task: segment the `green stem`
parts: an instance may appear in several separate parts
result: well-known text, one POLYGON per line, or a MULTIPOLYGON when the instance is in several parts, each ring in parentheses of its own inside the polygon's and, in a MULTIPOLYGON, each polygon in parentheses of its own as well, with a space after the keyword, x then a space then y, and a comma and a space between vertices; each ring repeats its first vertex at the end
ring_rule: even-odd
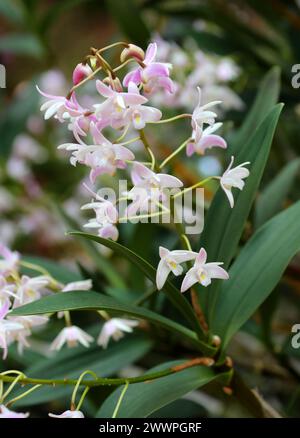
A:
POLYGON ((157 166, 155 157, 147 140, 145 135, 144 130, 140 130, 140 138, 144 146, 150 157, 151 161, 151 169, 154 170, 158 171, 159 169, 159 167, 157 166))
POLYGON ((121 393, 115 408, 113 413, 112 418, 116 418, 122 401, 127 390, 129 386, 129 382, 127 381, 121 393))
POLYGON ((189 138, 183 142, 177 149, 162 162, 159 167, 161 169, 171 160, 179 153, 183 150, 191 139, 192 138, 189 138))
POLYGON ((5 404, 8 406, 12 405, 12 404, 21 399, 25 397, 43 385, 39 384, 38 384, 16 397, 12 399, 7 403, 5 404))
POLYGON ((146 122, 149 124, 161 124, 168 123, 184 118, 191 118, 191 114, 182 114, 175 116, 168 119, 161 120, 154 122, 146 122))
MULTIPOLYGON (((182 367, 179 371, 176 367, 167 369, 157 372, 151 373, 136 377, 128 378, 102 378, 98 377, 94 380, 83 380, 80 382, 80 386, 88 387, 90 388, 102 386, 119 386, 125 384, 131 384, 145 382, 154 380, 171 375, 175 373, 180 372, 185 369, 195 366, 200 364, 192 364, 182 367)), ((74 386, 77 384, 78 380, 74 379, 54 379, 54 380, 34 378, 22 377, 18 382, 23 385, 29 384, 38 385, 43 385, 54 386, 58 385, 67 386, 69 385, 74 386)), ((16 379, 6 375, 0 374, 0 380, 4 382, 12 382, 16 379)))
POLYGON ((194 189, 202 186, 208 182, 217 177, 211 176, 183 190, 174 195, 173 198, 174 199, 185 194, 186 193, 194 189))

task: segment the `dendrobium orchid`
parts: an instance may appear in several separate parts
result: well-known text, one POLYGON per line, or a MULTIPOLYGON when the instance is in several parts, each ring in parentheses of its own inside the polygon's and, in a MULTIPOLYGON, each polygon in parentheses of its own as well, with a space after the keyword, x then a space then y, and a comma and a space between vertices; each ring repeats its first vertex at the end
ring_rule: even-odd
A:
POLYGON ((67 343, 68 347, 72 348, 73 347, 77 347, 78 343, 82 345, 88 349, 90 343, 93 341, 93 337, 78 327, 76 326, 67 326, 62 330, 52 343, 50 349, 53 350, 60 350, 65 343, 67 343))
POLYGON ((227 148, 227 144, 225 140, 220 136, 213 133, 222 126, 222 123, 216 123, 215 125, 209 126, 203 130, 197 126, 192 135, 192 140, 188 143, 187 148, 187 156, 191 156, 195 152, 200 155, 204 155, 207 149, 211 149, 213 147, 219 147, 225 149, 227 148))
POLYGON ((67 284, 63 286, 62 292, 66 292, 80 290, 90 290, 92 287, 92 280, 90 279, 86 280, 85 280, 73 282, 67 284))
POLYGON ((16 270, 20 257, 19 253, 18 252, 14 252, 12 251, 4 245, 0 243, 0 273, 4 276, 8 276, 16 270))
POLYGON ((150 211, 157 210, 157 203, 164 200, 164 189, 174 189, 182 187, 183 183, 177 178, 171 175, 160 173, 156 173, 140 163, 135 162, 132 169, 131 176, 134 187, 129 192, 127 197, 133 201, 127 208, 127 214, 129 217, 139 212, 148 212, 150 206, 150 211))
POLYGON ((248 177, 250 173, 248 169, 245 166, 251 163, 249 162, 245 162, 233 168, 232 167, 234 159, 232 155, 230 163, 228 167, 220 179, 220 184, 226 195, 229 201, 231 208, 235 207, 234 206, 234 198, 232 192, 232 188, 237 188, 241 190, 244 188, 245 182, 242 180, 248 177))
POLYGON ((93 184, 98 176, 104 174, 114 175, 117 169, 123 169, 127 166, 126 161, 128 160, 132 161, 134 159, 134 155, 131 151, 121 144, 113 144, 102 136, 102 144, 90 145, 70 143, 60 145, 57 149, 64 149, 72 152, 70 161, 73 166, 76 166, 77 162, 85 165, 91 168, 90 175, 90 179, 93 184))
POLYGON ((171 251, 161 246, 159 248, 159 254, 161 259, 158 266, 156 276, 156 284, 158 290, 162 289, 167 279, 169 274, 172 272, 175 276, 180 276, 183 272, 183 268, 180 264, 194 259, 197 257, 197 253, 192 251, 184 250, 175 250, 171 251))
MULTIPOLYGON (((131 122, 135 129, 139 130, 144 128, 148 122, 156 122, 160 120, 162 116, 162 112, 158 109, 153 107, 148 106, 144 106, 140 104, 135 105, 131 105, 125 113, 124 118, 126 124, 131 122)), ((130 82, 128 88, 131 93, 139 94, 138 86, 132 82, 130 82)))
POLYGON ((156 62, 155 60, 157 52, 157 43, 151 43, 148 47, 145 56, 144 60, 141 62, 139 67, 133 70, 126 75, 123 82, 124 86, 127 87, 131 81, 138 85, 142 85, 143 89, 145 93, 150 95, 159 88, 163 88, 170 93, 174 93, 174 86, 172 81, 169 76, 170 74, 171 64, 167 63, 156 62))
POLYGON ((56 418, 85 418, 83 413, 81 411, 73 410, 68 410, 60 414, 56 414, 48 413, 49 417, 56 418))
POLYGON ((126 319, 116 318, 112 318, 105 322, 101 331, 97 341, 97 344, 103 347, 103 348, 107 348, 108 343, 111 338, 116 341, 120 340, 124 335, 124 333, 130 333, 134 330, 132 329, 140 324, 138 321, 126 319))
POLYGON ((0 405, 0 419, 3 418, 9 418, 16 419, 27 418, 29 417, 29 413, 28 412, 26 413, 16 412, 9 409, 4 405, 0 405))
POLYGON ((184 292, 194 285, 194 284, 199 283, 206 287, 211 284, 211 279, 220 279, 227 280, 229 277, 228 273, 221 267, 223 263, 217 262, 206 263, 207 258, 207 254, 204 248, 201 248, 198 255, 196 256, 194 266, 191 268, 189 270, 185 276, 181 288, 181 292, 184 292))
POLYGON ((7 351, 9 342, 9 337, 12 332, 22 330, 24 325, 5 319, 9 311, 9 305, 10 305, 8 301, 6 301, 2 306, 0 309, 0 346, 3 350, 3 360, 6 359, 7 355, 7 351))

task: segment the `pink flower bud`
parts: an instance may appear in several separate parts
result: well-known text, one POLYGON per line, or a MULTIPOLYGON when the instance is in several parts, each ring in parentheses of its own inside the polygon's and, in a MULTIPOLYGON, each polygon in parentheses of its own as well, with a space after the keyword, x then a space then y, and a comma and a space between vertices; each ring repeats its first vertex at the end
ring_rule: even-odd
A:
POLYGON ((80 63, 75 68, 73 72, 73 84, 76 85, 78 84, 84 79, 92 73, 92 70, 89 65, 80 63))
POLYGON ((128 60, 129 59, 136 59, 136 60, 141 62, 144 61, 145 55, 144 50, 139 47, 133 44, 129 44, 128 47, 123 50, 120 56, 120 60, 122 63, 128 60))

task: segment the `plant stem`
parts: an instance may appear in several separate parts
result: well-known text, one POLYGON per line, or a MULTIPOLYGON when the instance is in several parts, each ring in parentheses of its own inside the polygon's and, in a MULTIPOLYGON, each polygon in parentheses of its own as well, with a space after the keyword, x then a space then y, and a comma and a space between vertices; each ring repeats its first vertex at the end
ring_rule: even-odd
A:
POLYGON ((159 169, 159 167, 157 166, 155 157, 147 140, 145 135, 144 130, 140 130, 140 138, 143 143, 145 148, 149 155, 151 160, 151 169, 154 170, 158 171, 159 169))
MULTIPOLYGON (((199 362, 195 363, 195 361, 189 361, 182 364, 179 370, 178 366, 170 368, 157 372, 146 374, 142 376, 135 377, 129 378, 102 378, 98 377, 94 380, 82 380, 79 386, 83 386, 91 388, 95 387, 104 386, 117 386, 122 385, 127 383, 130 384, 145 382, 155 380, 159 378, 168 376, 187 368, 198 366, 199 362)), ((69 385, 74 386, 77 384, 78 380, 74 379, 53 379, 55 380, 24 377, 17 381, 23 385, 29 384, 38 385, 43 385, 54 386, 58 385, 67 386, 69 385)), ((14 382, 15 378, 6 375, 0 374, 0 380, 4 382, 14 382)), ((206 358, 207 359, 211 360, 211 358, 206 358)), ((204 360, 205 358, 201 358, 204 360)))
POLYGON ((116 418, 122 401, 127 390, 129 386, 129 382, 127 381, 121 393, 115 408, 113 413, 112 418, 116 418))
POLYGON ((179 192, 173 196, 174 199, 185 194, 186 193, 194 189, 204 185, 205 184, 211 180, 217 177, 213 176, 210 176, 199 182, 179 192))
POLYGON ((191 118, 191 114, 182 114, 175 116, 168 119, 161 120, 154 122, 152 122, 150 121, 146 123, 150 124, 161 124, 168 123, 184 118, 191 118))
POLYGON ((162 162, 159 167, 161 169, 171 160, 179 153, 183 150, 191 139, 192 138, 189 138, 183 142, 177 149, 162 162))

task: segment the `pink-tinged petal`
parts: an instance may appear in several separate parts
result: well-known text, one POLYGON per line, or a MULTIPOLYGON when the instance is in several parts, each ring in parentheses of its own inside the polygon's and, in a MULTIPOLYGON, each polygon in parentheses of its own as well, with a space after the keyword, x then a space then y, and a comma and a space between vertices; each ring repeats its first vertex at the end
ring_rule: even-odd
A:
POLYGON ((159 254, 160 258, 163 258, 167 256, 170 252, 167 248, 160 246, 159 249, 159 254))
POLYGON ((220 147, 224 149, 228 148, 227 147, 227 144, 225 140, 220 136, 212 134, 210 135, 204 135, 200 141, 199 144, 195 146, 196 151, 200 153, 204 153, 206 149, 210 149, 213 147, 220 147))
POLYGON ((10 304, 9 300, 6 300, 2 306, 0 310, 0 320, 4 318, 8 312, 10 305, 10 304))
POLYGON ((158 109, 153 107, 144 106, 146 107, 141 107, 140 111, 142 115, 146 122, 155 122, 160 120, 162 116, 162 112, 158 109))
POLYGON ((186 291, 192 286, 197 283, 198 283, 197 271, 194 267, 190 269, 185 276, 181 286, 181 291, 182 293, 186 291))
POLYGON ((230 207, 233 208, 234 206, 234 198, 231 192, 231 190, 226 188, 222 183, 222 180, 221 182, 221 186, 225 193, 229 201, 230 207))
POLYGON ((171 256, 175 259, 177 263, 182 263, 188 261, 193 260, 197 257, 198 253, 192 251, 182 250, 174 250, 171 252, 171 256))
POLYGON ((39 87, 39 86, 36 85, 36 88, 39 93, 43 96, 49 99, 54 100, 65 100, 65 97, 63 96, 54 95, 48 94, 42 91, 39 87))
POLYGON ((156 277, 156 281, 157 289, 160 290, 162 289, 165 283, 170 272, 170 269, 165 261, 165 260, 162 259, 159 263, 157 270, 156 277))
POLYGON ((196 261, 197 265, 201 265, 205 264, 205 263, 207 259, 207 253, 205 249, 203 248, 201 248, 198 255, 197 254, 196 261))
POLYGON ((219 263, 215 262, 211 262, 213 263, 208 263, 205 265, 205 269, 210 277, 213 278, 222 279, 226 280, 229 279, 229 275, 226 270, 219 266, 219 263))
POLYGON ((96 83, 96 88, 100 95, 107 98, 114 96, 115 92, 108 86, 101 81, 99 80, 97 80, 96 83))
POLYGON ((147 65, 153 62, 156 56, 157 52, 157 44, 155 43, 150 43, 146 51, 144 62, 147 65))
POLYGON ((136 162, 135 162, 132 169, 131 176, 133 184, 136 185, 138 184, 144 179, 150 178, 155 176, 154 172, 153 172, 145 166, 140 163, 136 162))
POLYGON ((106 225, 99 230, 99 236, 106 239, 111 239, 117 242, 119 235, 118 229, 114 226, 115 225, 109 224, 107 225, 106 225))
POLYGON ((140 92, 139 89, 136 83, 131 81, 130 83, 129 81, 128 88, 128 93, 134 94, 138 94, 139 96, 140 92))
POLYGON ((126 74, 123 80, 123 85, 126 87, 128 87, 129 83, 132 82, 138 85, 142 82, 141 73, 142 69, 140 68, 138 68, 126 74))
POLYGON ((186 151, 187 156, 189 157, 193 155, 195 151, 195 146, 194 142, 191 142, 187 144, 186 151))
POLYGON ((119 160, 134 160, 135 157, 133 153, 127 148, 121 145, 114 144, 114 150, 116 155, 116 159, 119 160))
POLYGON ((178 188, 183 186, 183 183, 177 178, 173 176, 166 174, 157 174, 158 179, 159 177, 160 184, 162 188, 178 188))
POLYGON ((136 105, 140 105, 145 103, 149 100, 146 97, 139 94, 133 93, 119 93, 122 97, 124 100, 125 104, 129 106, 136 105))
POLYGON ((160 63, 152 63, 144 69, 143 70, 142 75, 142 79, 146 82, 151 79, 153 78, 162 77, 168 77, 169 75, 169 71, 168 67, 164 64, 160 63))

